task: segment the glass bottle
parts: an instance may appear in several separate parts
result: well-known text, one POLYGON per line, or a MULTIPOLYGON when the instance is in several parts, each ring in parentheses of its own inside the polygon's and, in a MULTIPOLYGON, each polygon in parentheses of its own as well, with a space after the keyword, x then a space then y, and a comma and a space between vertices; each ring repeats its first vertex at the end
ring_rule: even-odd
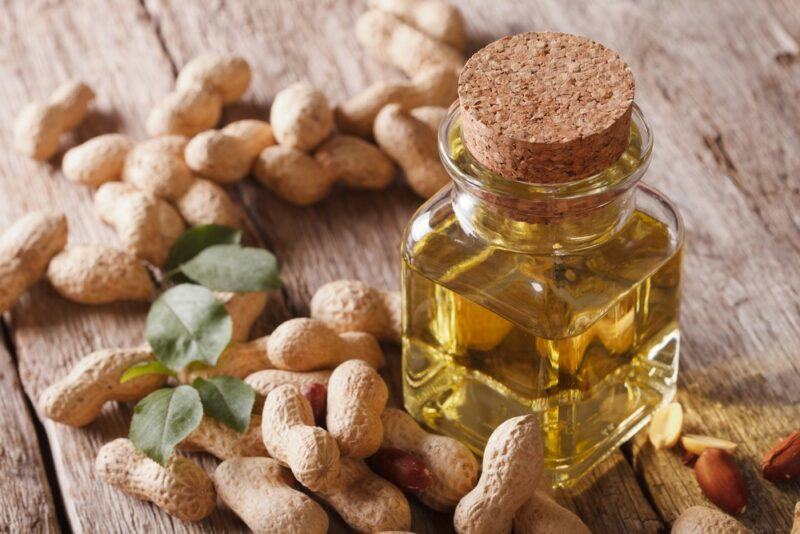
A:
MULTIPOLYGON (((412 415, 436 431, 456 437, 480 454, 492 430, 507 418, 535 412, 540 417, 546 452, 546 471, 553 485, 568 485, 641 429, 655 409, 673 399, 676 386, 680 335, 678 321, 684 228, 675 209, 661 193, 640 182, 651 160, 653 137, 641 111, 631 102, 622 154, 599 171, 570 180, 525 182, 490 169, 467 147, 463 127, 463 110, 456 101, 440 128, 439 154, 453 182, 420 207, 407 226, 403 241, 403 382, 405 407, 412 415)), ((560 39, 564 34, 542 34, 560 39)))

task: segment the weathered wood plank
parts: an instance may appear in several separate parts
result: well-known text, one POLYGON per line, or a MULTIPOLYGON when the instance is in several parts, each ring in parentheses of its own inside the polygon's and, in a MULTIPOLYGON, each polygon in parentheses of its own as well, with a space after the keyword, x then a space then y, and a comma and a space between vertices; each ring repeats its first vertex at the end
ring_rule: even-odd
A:
MULTIPOLYGON (((536 3, 531 9, 545 13, 548 27, 555 23, 560 29, 591 35, 621 52, 637 76, 637 98, 655 129, 656 155, 647 180, 664 191, 678 204, 688 228, 682 329, 683 341, 679 399, 688 411, 687 430, 726 438, 741 443, 736 455, 751 490, 750 506, 742 519, 757 532, 780 532, 789 530, 793 506, 800 496, 800 484, 772 485, 758 475, 759 459, 775 440, 798 428, 800 417, 800 315, 798 311, 800 270, 797 207, 800 203, 797 153, 800 146, 797 63, 800 28, 796 2, 693 2, 680 0, 667 3, 536 3)), ((705 502, 690 470, 674 454, 654 452, 641 435, 634 449, 634 460, 662 517, 669 523, 688 506, 705 502)))
MULTIPOLYGON (((257 68, 252 88, 243 111, 266 117, 271 100, 279 90, 298 79, 308 79, 322 88, 334 103, 377 80, 400 76, 366 56, 354 39, 353 26, 364 5, 358 1, 294 2, 290 1, 217 4, 216 9, 167 0, 148 0, 146 4, 159 24, 165 47, 178 66, 205 50, 233 51, 243 55, 257 68)), ((387 191, 374 193, 340 191, 310 209, 288 206, 252 181, 240 185, 244 202, 281 263, 291 309, 301 315, 308 314, 308 299, 319 285, 338 278, 355 278, 391 288, 399 288, 399 246, 403 226, 420 203, 404 185, 395 185, 387 191)), ((631 467, 618 452, 604 463, 595 484, 584 485, 560 497, 583 516, 595 532, 637 532, 657 530, 662 524, 638 487, 631 467), (613 510, 599 509, 593 503, 613 494, 613 510)), ((509 32, 522 31, 521 23, 536 24, 535 14, 520 3, 507 3, 499 11, 481 1, 459 2, 469 22, 473 48, 509 32)), ((415 505, 415 532, 444 532, 453 530, 449 518, 415 505)), ((392 366, 387 374, 394 390, 399 391, 399 353, 394 352, 392 366)))
POLYGON ((16 367, 4 344, 0 341, 0 532, 61 532, 36 433, 17 374, 16 367))
MULTIPOLYGON (((0 14, 0 57, 0 109, 5 117, 12 117, 29 99, 43 96, 68 77, 77 76, 92 84, 98 95, 94 113, 68 142, 72 143, 108 131, 123 131, 142 138, 144 117, 155 101, 172 88, 174 78, 171 66, 141 5, 135 1, 115 2, 112 9, 107 2, 89 0, 69 3, 15 2, 7 4, 0 14)), ((102 483, 94 474, 93 465, 97 449, 105 442, 126 434, 130 412, 128 408, 108 407, 98 420, 84 429, 73 429, 45 420, 45 426, 69 523, 75 532, 234 532, 243 530, 242 524, 227 511, 220 511, 196 527, 174 520, 153 506, 130 499, 117 490, 102 483)), ((84 354, 99 347, 122 346, 141 342, 145 305, 91 307, 68 304, 42 283, 22 299, 11 315, 12 337, 16 346, 21 377, 26 393, 33 399, 84 354)), ((66 182, 54 165, 37 164, 11 151, 10 128, 3 128, 0 146, 0 183, 3 193, 0 222, 7 224, 32 209, 63 210, 69 218, 70 243, 116 243, 113 233, 96 219, 91 208, 91 191, 66 182)))
POLYGON ((656 533, 664 531, 664 525, 643 495, 642 490, 632 472, 630 464, 618 453, 597 465, 586 477, 567 490, 557 492, 557 497, 580 516, 591 527, 593 532, 656 533))

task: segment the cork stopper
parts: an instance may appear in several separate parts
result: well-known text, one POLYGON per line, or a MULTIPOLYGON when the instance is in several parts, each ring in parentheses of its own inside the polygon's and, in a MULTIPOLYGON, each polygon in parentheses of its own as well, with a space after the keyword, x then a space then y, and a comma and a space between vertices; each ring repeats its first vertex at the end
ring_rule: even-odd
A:
POLYGON ((592 40, 567 34, 547 32, 530 32, 503 38, 488 45, 470 58, 460 75, 458 91, 461 108, 462 136, 467 149, 484 167, 509 179, 531 183, 563 183, 590 176, 613 164, 624 152, 628 144, 634 93, 634 80, 630 70, 617 53, 592 40))

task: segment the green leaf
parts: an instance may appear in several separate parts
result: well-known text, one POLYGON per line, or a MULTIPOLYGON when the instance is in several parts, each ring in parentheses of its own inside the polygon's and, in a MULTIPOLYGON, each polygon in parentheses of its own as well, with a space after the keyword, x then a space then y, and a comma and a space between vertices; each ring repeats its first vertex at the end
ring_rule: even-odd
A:
POLYGON ((276 260, 273 254, 265 250, 251 247, 241 247, 237 245, 216 245, 205 249, 192 259, 181 266, 181 271, 192 280, 208 288, 221 291, 262 291, 280 288, 280 277, 276 260))
POLYGON ((240 244, 242 234, 241 230, 221 225, 209 224, 194 227, 188 230, 181 235, 173 246, 164 267, 164 271, 172 271, 178 268, 182 264, 190 260, 203 250, 211 246, 222 244, 240 244))
POLYGON ((176 445, 198 427, 203 416, 203 408, 198 392, 190 386, 183 385, 176 388, 166 388, 157 390, 138 402, 135 408, 129 431, 129 439, 149 457, 160 464, 165 465, 173 453, 176 445))
POLYGON ((206 414, 220 421, 240 433, 245 432, 248 427, 255 398, 255 391, 241 379, 226 376, 218 376, 207 379, 199 378, 195 379, 192 385, 199 393, 206 414))
POLYGON ((144 375, 157 374, 171 376, 175 376, 176 372, 168 368, 160 361, 155 360, 153 361, 146 361, 135 364, 126 370, 119 379, 119 383, 123 384, 144 375))
POLYGON ((146 337, 156 357, 169 368, 177 371, 194 361, 199 361, 213 366, 230 341, 232 334, 232 320, 225 308, 209 289, 191 284, 181 284, 166 291, 154 302, 149 311, 146 326, 146 337))

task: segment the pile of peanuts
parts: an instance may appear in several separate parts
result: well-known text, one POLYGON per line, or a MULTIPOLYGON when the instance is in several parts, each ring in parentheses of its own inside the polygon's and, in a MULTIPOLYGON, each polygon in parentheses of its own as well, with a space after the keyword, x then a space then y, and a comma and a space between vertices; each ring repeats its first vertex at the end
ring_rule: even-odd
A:
MULTIPOLYGON (((344 280, 322 285, 311 300, 312 318, 295 318, 282 323, 267 337, 233 343, 222 355, 217 366, 180 374, 176 381, 188 384, 197 377, 224 375, 242 378, 256 391, 257 401, 248 430, 242 434, 205 415, 199 427, 178 446, 183 451, 205 452, 222 460, 211 477, 191 458, 175 455, 164 468, 148 458, 123 437, 101 447, 94 466, 101 479, 136 498, 150 501, 181 520, 198 521, 213 513, 218 497, 255 532, 327 532, 329 519, 319 500, 337 512, 350 527, 359 532, 406 531, 411 528, 411 512, 405 492, 413 495, 431 510, 453 511, 456 530, 462 533, 512 532, 552 532, 585 533, 589 531, 573 513, 557 505, 542 487, 543 443, 535 415, 511 418, 495 430, 486 448, 480 480, 478 462, 470 450, 455 439, 428 433, 403 410, 387 407, 389 390, 377 370, 385 362, 378 339, 396 343, 399 329, 399 294, 372 288, 361 282, 344 280), (314 498, 294 488, 299 482, 314 498)), ((96 351, 83 359, 67 375, 44 391, 38 403, 42 412, 52 420, 75 427, 92 423, 108 401, 133 402, 164 386, 168 377, 147 374, 120 385, 120 375, 133 365, 155 358, 147 346, 96 351)), ((238 330, 246 334, 254 313, 232 316, 238 330)))
MULTIPOLYGON (((67 180, 94 188, 94 207, 98 218, 115 229, 121 248, 92 244, 65 248, 66 221, 63 216, 43 213, 21 222, 0 239, 0 261, 17 261, 22 252, 1 242, 29 242, 35 234, 51 232, 46 254, 40 255, 41 269, 33 262, 20 262, 6 285, 11 287, 0 302, 0 312, 9 309, 19 295, 44 275, 62 297, 85 304, 152 300, 155 290, 147 266, 162 267, 178 237, 189 227, 208 224, 242 227, 238 209, 224 188, 251 174, 280 198, 302 207, 325 199, 336 182, 350 188, 384 189, 393 181, 399 164, 412 191, 427 199, 450 181, 437 155, 437 128, 456 96, 458 73, 463 64, 464 26, 459 10, 439 1, 375 0, 357 22, 357 39, 375 57, 399 68, 411 77, 409 81, 377 83, 333 109, 322 92, 307 82, 298 82, 279 92, 271 105, 270 122, 254 119, 238 120, 216 130, 224 106, 237 102, 249 88, 252 74, 245 59, 231 55, 204 54, 188 62, 179 73, 174 90, 156 105, 145 122, 150 139, 138 142, 121 133, 103 134, 65 152, 61 168, 67 180)), ((47 160, 57 153, 61 136, 78 126, 86 116, 96 93, 84 82, 70 81, 57 88, 46 101, 30 103, 18 116, 14 126, 15 147, 36 160, 47 160)))
MULTIPOLYGON (((66 375, 44 391, 37 404, 44 415, 60 423, 81 428, 95 420, 108 402, 133 402, 166 385, 191 382, 198 377, 229 376, 244 379, 258 394, 248 430, 241 435, 208 415, 178 447, 180 451, 210 454, 222 460, 211 476, 190 457, 175 454, 164 467, 153 461, 124 437, 105 444, 97 454, 95 468, 100 478, 131 496, 151 502, 181 520, 198 521, 213 513, 218 497, 255 532, 326 532, 329 520, 322 501, 358 532, 406 531, 412 527, 407 492, 435 511, 454 511, 458 532, 480 532, 549 530, 566 523, 576 532, 588 531, 573 514, 557 505, 540 488, 544 450, 534 416, 512 419, 498 429, 488 447, 482 477, 475 455, 457 440, 428 433, 404 411, 388 407, 388 387, 377 371, 385 362, 379 342, 400 342, 400 296, 356 281, 336 281, 321 287, 311 301, 312 317, 287 320, 267 336, 249 340, 250 327, 266 306, 267 293, 218 293, 233 321, 233 339, 214 367, 188 368, 174 377, 143 375, 121 384, 120 377, 131 366, 156 359, 149 346, 105 349, 88 354, 66 375)), ((240 228, 239 215, 225 188, 250 174, 280 197, 299 206, 319 202, 337 182, 351 188, 382 189, 394 179, 396 163, 417 195, 429 197, 449 181, 436 153, 436 129, 456 95, 457 76, 462 64, 463 22, 458 11, 441 2, 379 1, 358 21, 358 39, 376 57, 399 67, 412 78, 404 82, 378 83, 332 110, 321 90, 301 81, 276 94, 268 122, 248 118, 216 130, 223 106, 239 100, 249 87, 251 72, 247 62, 236 56, 202 55, 181 69, 174 91, 157 105, 146 121, 151 139, 137 142, 123 134, 104 134, 66 152, 61 170, 69 181, 95 188, 94 205, 100 219, 116 229, 123 251, 95 245, 66 248, 67 228, 63 215, 31 214, 0 240, 0 251, 18 264, 16 288, 3 310, 43 275, 63 297, 90 305, 125 300, 151 300, 155 291, 145 263, 160 268, 185 227, 211 223, 240 228), (409 42, 419 51, 411 65, 397 50, 396 38, 409 42)), ((58 89, 47 102, 29 105, 15 126, 16 147, 37 160, 49 159, 57 151, 60 136, 81 122, 95 93, 85 83, 71 82, 58 89)))

